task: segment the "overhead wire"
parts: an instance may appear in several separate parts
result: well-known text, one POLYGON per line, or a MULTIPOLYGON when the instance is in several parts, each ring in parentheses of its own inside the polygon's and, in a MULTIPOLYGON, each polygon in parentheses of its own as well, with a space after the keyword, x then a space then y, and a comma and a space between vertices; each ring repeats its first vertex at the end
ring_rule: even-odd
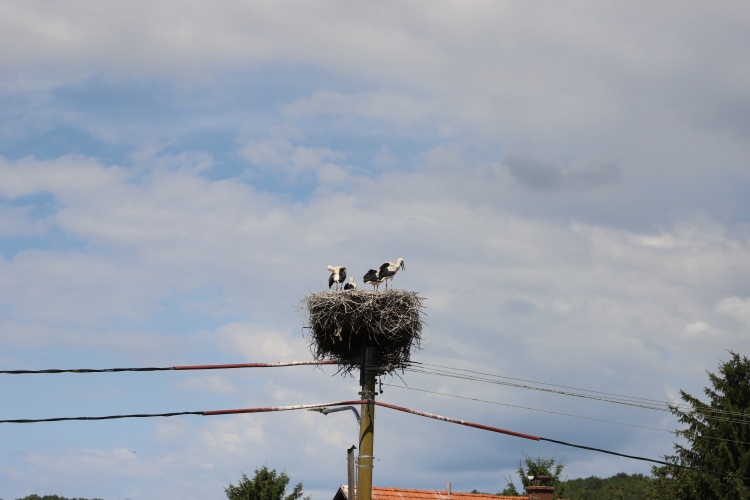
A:
MULTIPOLYGON (((378 401, 357 400, 329 403, 223 410, 185 411, 179 412, 127 414, 100 416, 58 417, 38 419, 6 419, 0 420, 0 424, 5 423, 25 424, 70 421, 95 421, 119 419, 169 417, 189 415, 210 416, 258 413, 307 409, 335 406, 343 406, 372 403, 381 406, 430 418, 527 439, 551 442, 557 444, 638 460, 686 469, 697 470, 730 477, 737 477, 730 474, 720 474, 716 472, 650 458, 624 454, 608 450, 527 434, 428 413, 410 409, 378 401)), ((179 367, 170 367, 165 369, 213 369, 224 368, 293 366, 286 363, 264 364, 255 364, 229 365, 202 365, 179 367)), ((153 371, 149 369, 107 369, 104 371, 153 371)), ((330 364, 323 362, 298 362, 293 365, 304 364, 330 364)), ((93 371, 72 371, 76 373, 85 373, 98 372, 93 371)), ((3 372, 17 374, 15 370, 3 372)), ((62 371, 53 371, 50 373, 59 373, 62 371)), ((40 373, 43 371, 34 371, 33 373, 40 373)), ((750 478, 740 478, 745 480, 750 478)))
MULTIPOLYGON (((412 361, 405 369, 412 372, 501 385, 583 398, 665 412, 677 411, 682 416, 691 414, 680 409, 686 406, 653 399, 630 396, 542 382, 441 365, 412 361), (562 389, 570 389, 577 392, 571 392, 532 386, 524 384, 533 384, 562 389), (514 382, 503 382, 504 378, 514 382)), ((253 368, 267 368, 312 365, 327 365, 338 364, 333 360, 300 361, 265 363, 249 363, 194 365, 181 365, 166 367, 139 367, 94 369, 90 368, 28 370, 0 370, 0 374, 16 375, 29 374, 94 373, 140 372, 253 368)), ((726 411, 712 408, 702 408, 703 414, 716 421, 745 424, 750 423, 750 417, 747 413, 726 411)))
POLYGON ((231 369, 246 368, 268 368, 285 367, 309 365, 327 365, 338 364, 333 360, 315 360, 311 361, 298 361, 267 363, 248 363, 226 364, 188 365, 165 367, 148 367, 114 368, 95 369, 89 368, 25 370, 0 370, 0 374, 16 375, 27 374, 48 374, 71 373, 105 373, 128 372, 172 371, 195 370, 231 369))
POLYGON ((187 415, 212 416, 222 415, 252 413, 259 413, 279 411, 284 411, 346 405, 361 404, 367 402, 362 400, 346 401, 331 403, 267 407, 224 410, 192 411, 140 414, 126 414, 90 417, 86 416, 80 417, 61 417, 38 419, 14 419, 0 420, 0 423, 11 423, 22 424, 69 421, 90 421, 137 418, 169 417, 187 415))
MULTIPOLYGON (((585 389, 557 384, 553 384, 464 369, 417 362, 412 362, 406 369, 411 372, 449 377, 466 380, 482 382, 550 393, 642 408, 670 413, 674 410, 683 415, 690 414, 682 409, 688 406, 659 400, 585 389), (572 392, 533 386, 525 384, 532 384, 563 389, 570 389, 578 392, 572 392), (501 379, 511 380, 515 382, 505 382, 501 379), (426 367, 421 369, 419 365, 426 367)), ((738 412, 709 408, 704 408, 704 412, 710 414, 712 419, 731 423, 750 424, 750 413, 738 412)))
MULTIPOLYGON (((680 409, 686 406, 658 400, 617 394, 531 380, 441 365, 412 361, 405 369, 412 372, 501 385, 602 401, 670 413, 674 410, 683 415, 690 414, 680 409), (531 384, 563 389, 570 389, 577 392, 571 392, 526 385, 531 384), (503 382, 509 380, 515 382, 503 382)), ((190 365, 181 365, 166 367, 139 367, 94 369, 90 368, 28 370, 0 370, 0 374, 18 375, 25 374, 95 373, 139 372, 162 371, 203 370, 249 368, 267 368, 309 365, 327 365, 338 364, 333 360, 308 360, 287 362, 190 365)), ((702 412, 714 420, 741 424, 750 423, 750 416, 746 413, 725 411, 711 408, 703 408, 702 412), (736 415, 737 419, 731 418, 736 415)))
POLYGON ((628 458, 656 463, 686 469, 696 469, 691 467, 643 457, 623 454, 603 449, 580 445, 538 436, 452 418, 402 407, 379 401, 356 400, 331 403, 294 405, 286 406, 250 408, 223 410, 188 411, 163 413, 114 415, 90 417, 86 416, 78 417, 63 417, 39 419, 22 419, 0 420, 0 423, 14 423, 18 424, 41 423, 68 421, 91 421, 134 418, 144 418, 169 417, 187 415, 210 416, 237 414, 246 414, 309 409, 334 406, 346 406, 358 404, 371 404, 424 417, 440 420, 447 422, 530 440, 541 441, 547 441, 565 446, 569 446, 628 458))
POLYGON ((634 401, 630 401, 574 392, 535 386, 513 382, 507 382, 500 380, 485 378, 442 370, 424 369, 407 367, 406 370, 411 372, 432 375, 436 375, 472 381, 483 382, 500 385, 562 395, 606 402, 624 405, 665 412, 669 412, 668 408, 663 408, 649 404, 645 404, 634 401))
POLYGON ((410 409, 378 401, 374 404, 381 406, 416 415, 480 429, 538 441, 544 441, 566 446, 598 452, 631 459, 643 461, 690 470, 694 470, 704 472, 723 477, 729 477, 745 481, 750 479, 750 478, 740 477, 733 474, 721 473, 701 468, 695 467, 634 455, 630 455, 594 447, 566 442, 554 439, 511 431, 443 416, 410 409))
POLYGON ((590 420, 619 425, 645 429, 669 433, 673 433, 675 431, 634 424, 572 414, 517 405, 508 403, 504 403, 465 396, 444 393, 394 384, 383 384, 383 385, 394 388, 410 390, 436 395, 460 399, 469 400, 477 402, 520 409, 533 411, 550 414, 575 418, 590 420))
POLYGON ((512 380, 521 382, 560 388, 569 389, 577 391, 618 397, 630 400, 636 400, 644 402, 659 403, 665 403, 660 400, 622 395, 608 392, 585 389, 571 386, 536 381, 514 377, 507 376, 459 368, 420 362, 411 362, 414 364, 430 367, 435 367, 460 372, 470 373, 489 377, 512 380))
MULTIPOLYGON (((548 410, 534 408, 513 404, 487 400, 471 397, 444 393, 394 384, 386 384, 383 386, 426 393, 439 396, 455 398, 496 405, 550 414, 601 422, 605 423, 625 426, 674 434, 674 430, 665 429, 623 422, 609 420, 548 410)), ((716 441, 745 445, 750 446, 750 443, 742 441, 730 439, 706 436, 706 438, 716 441)))

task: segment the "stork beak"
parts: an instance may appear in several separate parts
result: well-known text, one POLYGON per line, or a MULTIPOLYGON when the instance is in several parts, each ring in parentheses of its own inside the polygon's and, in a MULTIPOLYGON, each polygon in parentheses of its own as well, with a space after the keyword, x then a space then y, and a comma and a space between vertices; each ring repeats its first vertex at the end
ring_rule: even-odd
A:
POLYGON ((405 270, 405 262, 402 262, 400 267, 401 267, 402 270, 405 270))

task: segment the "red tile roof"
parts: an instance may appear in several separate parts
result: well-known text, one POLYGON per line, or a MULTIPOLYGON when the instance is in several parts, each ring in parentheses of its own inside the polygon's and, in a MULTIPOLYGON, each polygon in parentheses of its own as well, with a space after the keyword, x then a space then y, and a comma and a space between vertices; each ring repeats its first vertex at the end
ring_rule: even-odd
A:
MULTIPOLYGON (((528 500, 528 496, 510 496, 475 493, 454 492, 448 493, 443 490, 428 490, 382 487, 372 487, 372 500, 528 500)), ((348 499, 348 487, 344 485, 339 488, 339 493, 343 494, 344 498, 348 499)))

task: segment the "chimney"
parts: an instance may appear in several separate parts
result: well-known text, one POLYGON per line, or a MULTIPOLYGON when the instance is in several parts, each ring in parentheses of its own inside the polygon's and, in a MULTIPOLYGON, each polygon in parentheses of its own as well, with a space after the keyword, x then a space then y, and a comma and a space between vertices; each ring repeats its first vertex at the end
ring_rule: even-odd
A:
POLYGON ((356 482, 356 477, 354 463, 354 451, 357 447, 353 445, 347 450, 347 477, 348 481, 347 486, 347 491, 349 500, 356 500, 356 490, 355 486, 356 482))
POLYGON ((446 484, 446 493, 447 495, 451 495, 451 484, 452 483, 448 482, 446 484))
POLYGON ((551 476, 534 476, 529 478, 531 481, 531 485, 525 487, 528 495, 528 500, 554 500, 554 487, 549 485, 549 481, 552 479, 551 476))

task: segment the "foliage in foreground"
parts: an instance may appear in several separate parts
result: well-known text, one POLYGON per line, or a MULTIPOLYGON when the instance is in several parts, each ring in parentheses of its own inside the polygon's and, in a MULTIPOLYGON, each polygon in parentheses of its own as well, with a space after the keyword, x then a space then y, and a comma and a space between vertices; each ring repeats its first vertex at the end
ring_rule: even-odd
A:
MULTIPOLYGON (((265 465, 260 469, 256 469, 254 477, 250 479, 243 473, 240 481, 237 486, 231 484, 225 488, 225 494, 229 500, 298 500, 303 499, 302 483, 297 483, 290 494, 285 496, 286 490, 290 480, 289 476, 284 471, 280 475, 274 470, 269 470, 265 465)), ((309 496, 303 500, 310 500, 309 496)))
POLYGON ((671 411, 686 428, 675 433, 686 440, 686 445, 675 444, 675 455, 664 457, 665 461, 690 469, 666 466, 652 468, 652 472, 657 478, 651 498, 664 499, 713 499, 750 500, 750 360, 730 351, 731 360, 719 364, 719 375, 707 372, 712 387, 703 388, 709 402, 704 402, 681 390, 681 398, 688 405, 672 406, 671 411))

